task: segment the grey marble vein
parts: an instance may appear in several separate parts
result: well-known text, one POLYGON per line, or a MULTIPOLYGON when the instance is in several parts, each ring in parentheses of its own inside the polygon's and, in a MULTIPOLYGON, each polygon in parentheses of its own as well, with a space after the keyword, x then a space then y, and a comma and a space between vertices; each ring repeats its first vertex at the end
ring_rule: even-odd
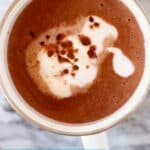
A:
POLYGON ((108 132, 109 136, 110 145, 112 148, 112 150, 119 150, 119 149, 123 150, 126 148, 127 148, 126 150, 135 148, 136 150, 138 146, 139 147, 142 147, 144 148, 140 150, 147 149, 148 149, 149 146, 149 150, 150 150, 150 118, 149 116, 150 112, 150 92, 149 92, 146 97, 143 103, 134 114, 133 114, 126 120, 124 122, 113 128, 108 132))
POLYGON ((74 148, 82 148, 82 144, 80 138, 81 137, 75 137, 65 136, 59 135, 45 131, 27 122, 17 114, 12 109, 8 109, 6 108, 11 107, 6 103, 5 102, 5 107, 0 107, 0 147, 10 148, 14 147, 15 148, 19 148, 36 147, 48 148, 46 147, 56 148, 54 147, 61 148, 65 147, 74 148))

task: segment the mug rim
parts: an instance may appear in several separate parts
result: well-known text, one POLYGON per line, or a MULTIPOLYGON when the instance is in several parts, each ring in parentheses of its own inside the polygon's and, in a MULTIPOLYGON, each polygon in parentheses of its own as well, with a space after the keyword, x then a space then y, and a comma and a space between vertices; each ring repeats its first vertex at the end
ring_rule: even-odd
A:
MULTIPOLYGON (((145 64, 150 65, 150 61, 148 61, 148 57, 150 60, 150 52, 148 52, 148 47, 150 47, 150 42, 146 48, 146 44, 145 46, 145 54, 147 51, 147 54, 145 56, 145 63, 144 72, 141 78, 141 80, 137 87, 137 89, 134 90, 133 94, 128 100, 126 103, 113 113, 112 114, 105 117, 96 121, 93 121, 89 123, 75 124, 68 123, 64 123, 57 121, 51 120, 43 115, 42 115, 35 110, 34 111, 31 107, 27 108, 29 109, 41 117, 49 121, 48 122, 54 121, 53 125, 60 124, 60 122, 63 126, 67 126, 67 128, 61 129, 57 127, 61 127, 59 126, 58 125, 55 129, 54 126, 49 126, 52 125, 51 123, 46 125, 47 124, 42 124, 39 120, 35 120, 38 118, 33 118, 34 115, 32 116, 29 115, 29 112, 28 114, 20 108, 19 108, 18 104, 15 103, 15 101, 10 94, 4 83, 5 83, 4 80, 2 73, 2 71, 0 71, 0 82, 2 89, 2 91, 6 97, 6 99, 11 106, 20 114, 27 120, 31 123, 33 123, 41 128, 46 129, 46 130, 60 134, 67 135, 87 135, 94 134, 99 132, 103 132, 103 131, 108 129, 117 124, 126 118, 135 110, 137 106, 139 106, 147 92, 147 90, 149 83, 148 75, 150 75, 148 68, 145 64), (136 92, 139 86, 142 84, 140 84, 142 81, 144 77, 147 80, 143 83, 145 84, 143 91, 140 96, 138 101, 139 102, 131 102, 135 105, 131 107, 129 107, 130 109, 124 113, 124 115, 117 118, 113 120, 106 122, 108 123, 109 122, 109 125, 105 125, 104 127, 105 122, 103 124, 103 128, 101 124, 103 120, 103 122, 108 118, 115 118, 116 115, 120 113, 122 109, 126 107, 127 108, 126 106, 131 100, 133 96, 136 92), (87 125, 89 130, 85 130, 87 131, 80 129, 78 132, 77 129, 87 127, 87 125), (68 130, 66 130, 70 128, 72 128, 72 132, 71 129, 68 133, 68 130), (94 123, 94 129, 91 129, 93 126, 94 123), (144 74, 146 70, 146 75, 144 74), (147 81, 148 83, 145 82, 147 81)), ((8 18, 8 17, 15 8, 15 7, 19 6, 19 0, 14 0, 14 1, 10 6, 4 17, 0 26, 0 40, 1 38, 2 30, 8 18)), ((142 19, 143 21, 145 17, 145 24, 149 25, 148 20, 146 17, 146 16, 142 9, 139 5, 135 0, 132 0, 132 1, 137 9, 141 11, 140 12, 143 18, 142 19)), ((145 37, 147 41, 148 40, 148 36, 146 37, 147 36, 143 33, 144 39, 145 37)), ((18 97, 20 100, 21 101, 22 97, 18 97)), ((129 0, 121 0, 124 1, 131 1, 129 0)), ((140 29, 143 30, 142 26, 140 29)), ((148 32, 149 36, 150 38, 150 34, 148 32)), ((27 3, 27 0, 23 0, 26 1, 27 3)), ((131 12, 131 7, 130 10, 131 12)), ((4 44, 5 46, 5 41, 4 44)), ((29 106, 24 106, 27 107, 29 106)))

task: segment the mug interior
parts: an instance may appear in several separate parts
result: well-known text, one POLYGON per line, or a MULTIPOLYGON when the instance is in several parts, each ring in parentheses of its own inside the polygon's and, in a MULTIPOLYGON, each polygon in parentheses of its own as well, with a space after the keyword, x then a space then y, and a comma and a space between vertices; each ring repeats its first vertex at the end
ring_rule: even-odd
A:
POLYGON ((144 15, 140 8, 136 3, 135 1, 131 0, 122 0, 122 1, 132 12, 136 18, 143 33, 145 42, 145 66, 143 75, 139 84, 135 91, 128 101, 120 108, 117 111, 110 115, 102 119, 93 122, 80 124, 63 123, 63 122, 56 121, 45 116, 41 114, 35 110, 29 105, 25 102, 16 89, 11 78, 8 67, 7 60, 7 48, 9 36, 15 21, 24 8, 32 1, 30 0, 16 0, 12 5, 7 13, 5 18, 4 18, 2 27, 0 33, 0 37, 1 49, 0 54, 2 59, 0 65, 1 70, 0 71, 0 83, 5 96, 8 101, 17 112, 21 114, 24 118, 28 120, 32 123, 34 123, 47 130, 61 134, 72 135, 84 135, 93 134, 99 132, 101 132, 111 127, 122 120, 130 114, 142 101, 145 94, 146 94, 149 83, 150 69, 149 71, 150 61, 150 50, 149 52, 150 44, 149 40, 150 38, 150 33, 148 33, 149 28, 149 24, 148 21, 144 15))

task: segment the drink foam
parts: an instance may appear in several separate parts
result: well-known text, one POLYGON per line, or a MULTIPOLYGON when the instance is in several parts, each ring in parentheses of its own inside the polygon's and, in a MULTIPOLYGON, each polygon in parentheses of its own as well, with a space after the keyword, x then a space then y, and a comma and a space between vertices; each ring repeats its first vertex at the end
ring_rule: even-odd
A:
POLYGON ((34 80, 37 85, 41 91, 47 94, 51 94, 59 99, 66 98, 85 91, 93 84, 96 78, 98 73, 101 73, 101 64, 107 55, 109 53, 113 53, 113 68, 115 73, 121 77, 126 78, 130 76, 134 73, 135 69, 134 65, 127 56, 124 55, 122 50, 118 48, 113 47, 114 43, 117 39, 119 33, 115 27, 99 17, 95 16, 89 16, 84 18, 78 19, 75 25, 69 25, 63 24, 58 27, 55 27, 43 34, 36 40, 27 48, 26 59, 27 68, 30 75, 34 80), (46 40, 44 38, 46 34, 46 40))

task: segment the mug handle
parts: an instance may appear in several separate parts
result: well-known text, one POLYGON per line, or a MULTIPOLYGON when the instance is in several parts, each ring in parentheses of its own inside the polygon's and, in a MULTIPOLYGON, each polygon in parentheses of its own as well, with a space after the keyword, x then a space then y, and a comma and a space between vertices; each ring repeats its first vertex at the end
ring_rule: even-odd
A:
POLYGON ((101 132, 103 133, 95 134, 96 135, 83 136, 81 137, 83 145, 85 150, 91 149, 100 150, 109 150, 108 142, 107 137, 107 133, 105 132, 101 132))

